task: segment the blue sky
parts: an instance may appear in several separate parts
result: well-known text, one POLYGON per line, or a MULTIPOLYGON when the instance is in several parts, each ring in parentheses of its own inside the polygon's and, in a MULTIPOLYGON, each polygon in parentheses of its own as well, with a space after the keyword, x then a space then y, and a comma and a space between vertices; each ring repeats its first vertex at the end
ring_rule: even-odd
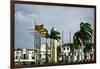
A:
POLYGON ((80 30, 80 22, 87 22, 91 24, 93 27, 94 25, 94 9, 92 8, 85 8, 73 7, 69 7, 53 6, 37 5, 21 4, 16 4, 15 7, 15 48, 33 48, 34 44, 33 45, 34 39, 32 35, 31 35, 27 29, 33 29, 34 27, 35 20, 37 24, 44 24, 44 25, 48 30, 50 34, 50 29, 53 27, 55 27, 57 31, 59 31, 61 34, 63 30, 63 32, 64 38, 63 36, 64 40, 64 43, 69 43, 69 30, 71 33, 71 41, 73 38, 73 36, 75 32, 80 30))

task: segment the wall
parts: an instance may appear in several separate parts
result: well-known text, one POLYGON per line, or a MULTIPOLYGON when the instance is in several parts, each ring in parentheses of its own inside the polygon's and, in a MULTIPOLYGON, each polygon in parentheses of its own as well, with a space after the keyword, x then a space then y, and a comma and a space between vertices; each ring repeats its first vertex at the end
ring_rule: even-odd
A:
MULTIPOLYGON (((0 0, 0 69, 9 69, 10 65, 10 0, 0 0)), ((100 61, 99 57, 100 59, 100 53, 99 55, 100 49, 100 44, 99 39, 100 41, 99 37, 100 38, 99 34, 100 36, 100 30, 99 32, 100 26, 99 28, 100 24, 100 18, 99 20, 100 16, 100 12, 99 14, 100 10, 100 0, 36 0, 39 1, 53 2, 62 3, 60 2, 65 3, 80 4, 85 4, 96 5, 97 7, 97 63, 95 64, 91 64, 77 65, 59 66, 46 67, 38 68, 25 68, 28 69, 99 69, 100 65, 100 61)))

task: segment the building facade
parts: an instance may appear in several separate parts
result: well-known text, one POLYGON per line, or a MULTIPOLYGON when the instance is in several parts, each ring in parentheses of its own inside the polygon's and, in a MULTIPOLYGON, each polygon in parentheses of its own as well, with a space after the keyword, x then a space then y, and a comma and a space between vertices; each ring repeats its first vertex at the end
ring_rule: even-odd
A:
POLYGON ((73 53, 71 50, 71 48, 69 44, 64 44, 63 47, 63 51, 64 57, 66 61, 71 62, 72 61, 73 62, 80 61, 78 62, 86 60, 87 61, 94 60, 94 49, 92 47, 91 51, 84 53, 83 49, 84 51, 84 46, 83 46, 78 50, 74 49, 73 53))
POLYGON ((14 59, 15 58, 14 62, 15 60, 15 64, 29 64, 27 63, 35 64, 33 63, 37 60, 35 60, 35 55, 36 57, 34 49, 15 49, 14 53, 15 55, 14 59))
MULTIPOLYGON (((14 59, 15 64, 37 64, 37 54, 35 50, 33 49, 15 49, 14 54, 15 54, 14 59)), ((39 60, 40 63, 39 64, 45 63, 46 62, 46 46, 45 45, 47 44, 42 44, 41 49, 40 47, 39 60)), ((50 62, 50 50, 47 50, 48 52, 48 59, 50 62)))

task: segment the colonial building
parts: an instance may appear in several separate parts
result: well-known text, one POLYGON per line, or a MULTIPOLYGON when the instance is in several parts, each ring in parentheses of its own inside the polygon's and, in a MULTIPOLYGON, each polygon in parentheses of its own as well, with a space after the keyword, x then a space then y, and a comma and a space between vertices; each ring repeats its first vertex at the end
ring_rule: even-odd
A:
POLYGON ((30 63, 32 64, 33 63, 36 61, 35 58, 36 55, 34 49, 15 49, 14 53, 15 55, 15 64, 19 64, 30 63))
POLYGON ((86 59, 86 61, 93 60, 94 60, 94 49, 92 47, 91 51, 90 51, 85 54, 83 50, 84 48, 84 46, 83 46, 78 50, 74 49, 73 54, 71 50, 71 49, 70 45, 71 47, 70 43, 66 44, 63 44, 63 47, 64 59, 68 61, 68 62, 72 61, 72 62, 79 61, 84 61, 86 59), (73 56, 73 60, 72 59, 73 56), (86 58, 85 57, 86 55, 86 58))
POLYGON ((46 46, 45 45, 47 44, 42 44, 41 49, 40 47, 40 52, 38 53, 39 57, 39 60, 37 60, 37 54, 35 50, 36 49, 18 49, 20 48, 16 49, 15 49, 14 53, 15 55, 14 59, 15 58, 14 62, 15 60, 15 64, 37 64, 37 61, 39 61, 39 64, 47 62, 46 61, 46 53, 48 50, 47 56, 48 54, 48 61, 52 60, 50 58, 50 50, 49 48, 46 52, 46 46))

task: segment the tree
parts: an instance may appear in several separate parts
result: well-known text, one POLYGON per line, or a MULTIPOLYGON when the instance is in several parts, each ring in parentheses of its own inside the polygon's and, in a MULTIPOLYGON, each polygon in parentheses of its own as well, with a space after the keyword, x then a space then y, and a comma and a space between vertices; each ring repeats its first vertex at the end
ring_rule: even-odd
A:
MULTIPOLYGON (((74 44, 76 49, 79 51, 82 47, 83 46, 85 46, 85 48, 87 43, 92 43, 92 31, 93 31, 90 24, 88 23, 81 22, 80 25, 80 30, 74 34, 73 39, 74 44)), ((87 52, 87 49, 86 50, 87 52)))
MULTIPOLYGON (((50 39, 53 39, 53 42, 55 42, 55 40, 59 41, 59 39, 61 39, 61 37, 60 37, 60 33, 57 31, 55 29, 54 27, 52 28, 49 36, 50 39)), ((54 48, 51 48, 52 50, 51 51, 52 52, 51 55, 53 54, 53 56, 51 56, 52 62, 54 62, 55 63, 55 61, 53 61, 53 58, 55 60, 55 58, 53 56, 56 56, 54 55, 55 52, 53 51, 58 49, 53 46, 54 48), (54 53, 53 52, 54 52, 54 53)), ((57 54, 57 53, 56 53, 57 54)))

